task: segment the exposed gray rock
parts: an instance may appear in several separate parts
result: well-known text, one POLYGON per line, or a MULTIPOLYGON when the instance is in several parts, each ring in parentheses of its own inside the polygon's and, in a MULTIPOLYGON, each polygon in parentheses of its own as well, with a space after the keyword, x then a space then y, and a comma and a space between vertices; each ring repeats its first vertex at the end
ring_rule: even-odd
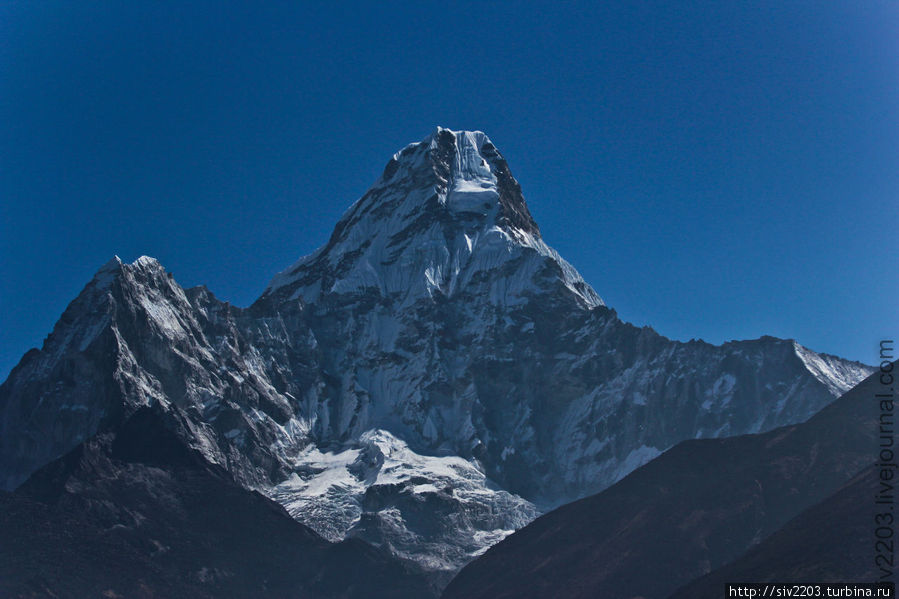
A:
POLYGON ((129 265, 115 259, 102 268, 66 311, 41 350, 29 351, 0 388, 0 480, 4 489, 14 488, 34 470, 144 405, 157 405, 183 413, 195 447, 245 487, 260 490, 287 506, 292 515, 327 536, 356 535, 448 573, 543 509, 602 490, 680 440, 764 431, 806 419, 872 371, 864 365, 813 352, 793 342, 768 337, 716 346, 701 342, 679 343, 621 321, 579 274, 544 242, 504 159, 483 133, 440 130, 396 154, 377 183, 341 219, 326 246, 280 273, 254 305, 243 310, 218 300, 204 288, 183 290, 155 260, 144 257, 129 265), (383 468, 384 446, 403 447, 402 480, 383 468))

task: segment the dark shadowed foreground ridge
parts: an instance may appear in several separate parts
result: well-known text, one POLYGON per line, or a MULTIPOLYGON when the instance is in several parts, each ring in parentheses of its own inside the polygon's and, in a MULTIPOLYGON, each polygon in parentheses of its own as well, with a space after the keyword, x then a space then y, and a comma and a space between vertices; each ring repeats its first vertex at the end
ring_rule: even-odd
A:
MULTIPOLYGON (((717 440, 691 440, 678 445, 602 493, 562 507, 542 517, 488 550, 484 556, 465 567, 446 589, 443 598, 582 597, 663 599, 692 580, 741 557, 750 547, 768 538, 756 551, 741 559, 731 572, 756 575, 769 568, 768 581, 781 574, 818 572, 848 546, 857 546, 855 527, 860 512, 870 501, 853 508, 844 495, 830 497, 875 459, 877 416, 871 400, 879 385, 875 374, 806 422, 761 434, 717 440), (811 517, 825 513, 843 522, 832 531, 813 527, 811 517), (800 536, 813 547, 830 548, 821 553, 796 551, 796 539, 800 536), (823 506, 771 537, 791 519, 824 500, 823 506), (844 542, 831 544, 839 530, 848 532, 844 542)), ((716 575, 709 583, 689 588, 712 589, 724 578, 716 575)), ((844 565, 846 574, 858 573, 857 558, 844 565)), ((858 493, 862 483, 853 483, 847 493, 858 493)))

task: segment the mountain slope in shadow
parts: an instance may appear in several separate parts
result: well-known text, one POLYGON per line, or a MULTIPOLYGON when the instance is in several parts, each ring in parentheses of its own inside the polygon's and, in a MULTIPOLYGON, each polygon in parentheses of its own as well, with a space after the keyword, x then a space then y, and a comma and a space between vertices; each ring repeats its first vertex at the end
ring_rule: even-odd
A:
POLYGON ((694 579, 731 562, 807 508, 830 496, 875 458, 876 406, 871 399, 879 384, 873 375, 804 423, 759 434, 716 440, 698 440, 683 442, 604 492, 559 508, 505 539, 461 571, 444 592, 443 598, 562 597, 601 597, 605 599, 664 598, 694 579))
POLYGON ((361 597, 404 598, 432 597, 436 594, 416 570, 368 544, 353 540, 332 544, 290 517, 281 506, 259 494, 237 486, 222 467, 212 466, 179 436, 178 415, 147 407, 137 412, 114 431, 88 440, 63 457, 38 471, 16 493, 0 493, 0 597, 242 598, 247 597, 338 598, 361 597))
POLYGON ((875 566, 873 540, 875 506, 872 498, 878 488, 879 472, 872 465, 832 496, 805 511, 737 560, 687 585, 675 593, 671 599, 719 599, 727 582, 749 581, 754 582, 868 582, 876 580, 879 574, 875 566))

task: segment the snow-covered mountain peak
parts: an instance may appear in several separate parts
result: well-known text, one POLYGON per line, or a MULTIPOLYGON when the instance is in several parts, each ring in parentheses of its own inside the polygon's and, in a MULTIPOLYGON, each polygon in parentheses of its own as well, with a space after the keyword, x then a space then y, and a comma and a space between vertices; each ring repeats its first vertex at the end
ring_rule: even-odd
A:
POLYGON ((141 274, 145 277, 156 275, 167 276, 166 270, 158 260, 152 257, 144 255, 141 256, 131 263, 123 262, 119 256, 115 255, 96 271, 91 283, 104 287, 107 286, 125 273, 132 275, 141 274))
POLYGON ((388 183, 398 174, 409 170, 433 168, 435 162, 443 160, 452 170, 452 174, 462 179, 479 177, 490 178, 490 167, 482 153, 486 145, 487 151, 494 147, 488 136, 480 131, 455 131, 439 126, 421 141, 412 143, 395 153, 386 167, 383 175, 374 187, 388 183))
POLYGON ((527 294, 564 288, 571 291, 577 304, 588 308, 603 304, 599 297, 567 262, 546 245, 504 158, 483 131, 455 131, 439 127, 431 135, 395 153, 376 184, 342 216, 327 244, 276 276, 263 296, 318 304, 325 297, 377 296, 406 304, 439 296, 450 297, 476 283, 487 286, 478 293, 494 304, 519 304, 527 294))
POLYGON ((791 340, 795 352, 797 356, 812 375, 820 382, 836 397, 845 393, 857 384, 859 380, 868 374, 870 368, 858 362, 851 362, 829 354, 815 352, 799 344, 796 340, 791 340))
POLYGON ((110 285, 121 272, 124 262, 116 255, 98 269, 89 284, 99 289, 105 289, 110 285))
POLYGON ((130 266, 144 270, 154 270, 163 269, 161 263, 155 258, 146 255, 142 255, 133 262, 130 266))
POLYGON ((539 238, 539 229, 530 214, 518 184, 512 175, 505 160, 486 134, 480 131, 456 131, 438 126, 435 131, 420 142, 411 144, 395 154, 372 189, 384 187, 413 174, 433 176, 439 204, 449 212, 461 215, 486 215, 488 221, 498 226, 517 229, 539 238))

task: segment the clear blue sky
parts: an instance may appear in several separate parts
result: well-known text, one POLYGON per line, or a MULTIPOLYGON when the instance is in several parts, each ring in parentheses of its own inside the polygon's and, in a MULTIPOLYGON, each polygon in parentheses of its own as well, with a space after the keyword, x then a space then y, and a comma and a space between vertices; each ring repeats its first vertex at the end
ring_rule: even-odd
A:
POLYGON ((243 307, 256 298, 273 274, 326 241, 339 216, 376 179, 392 153, 438 126, 484 130, 507 157, 547 241, 561 252, 627 321, 651 325, 668 337, 719 342, 768 334, 796 339, 814 349, 873 363, 879 338, 899 335, 896 302, 899 285, 899 5, 895 1, 711 2, 553 2, 265 3, 2 2, 0 14, 0 380, 29 347, 37 346, 98 267, 116 253, 129 262, 143 254, 158 257, 184 287, 203 283, 221 297, 243 307))

